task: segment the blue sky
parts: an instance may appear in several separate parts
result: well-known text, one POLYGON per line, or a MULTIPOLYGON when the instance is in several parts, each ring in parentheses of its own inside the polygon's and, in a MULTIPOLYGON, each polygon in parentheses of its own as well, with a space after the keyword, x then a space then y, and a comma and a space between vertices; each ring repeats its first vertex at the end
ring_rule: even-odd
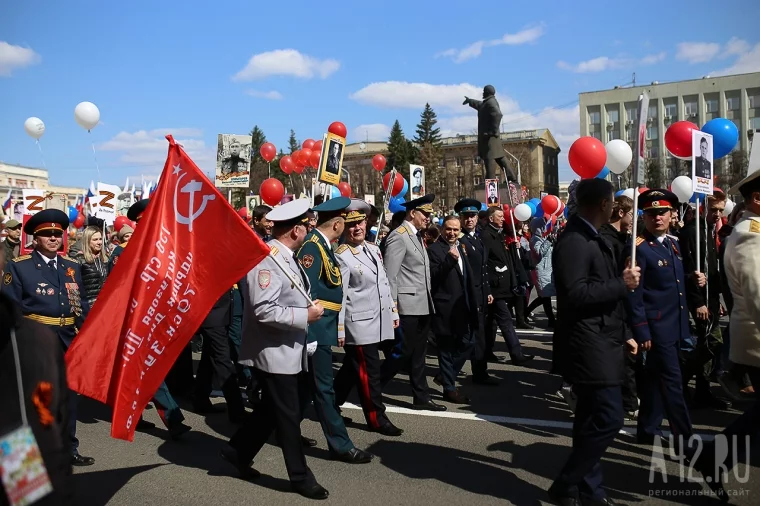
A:
MULTIPOLYGON (((426 100, 436 109, 444 134, 471 133, 476 127, 475 112, 461 105, 464 93, 476 97, 484 84, 496 86, 507 130, 548 126, 566 151, 579 131, 578 93, 629 83, 633 71, 640 83, 760 70, 760 36, 757 31, 757 0, 737 0, 723 4, 713 1, 640 1, 635 3, 546 1, 539 6, 525 1, 473 2, 416 0, 355 3, 206 1, 156 2, 51 1, 5 2, 0 7, 0 161, 41 167, 40 152, 22 128, 26 117, 39 116, 47 126, 41 142, 52 183, 85 186, 97 178, 90 143, 95 143, 103 181, 122 184, 126 177, 154 176, 161 171, 167 150, 163 134, 173 132, 203 169, 212 170, 217 133, 246 133, 257 123, 277 148, 285 148, 291 127, 300 140, 319 137, 333 120, 346 123, 350 141, 383 139, 396 118, 410 137, 426 100), (101 123, 89 134, 74 123, 73 110, 80 101, 93 101, 101 110, 101 123)), ((560 180, 573 178, 563 155, 560 180)))

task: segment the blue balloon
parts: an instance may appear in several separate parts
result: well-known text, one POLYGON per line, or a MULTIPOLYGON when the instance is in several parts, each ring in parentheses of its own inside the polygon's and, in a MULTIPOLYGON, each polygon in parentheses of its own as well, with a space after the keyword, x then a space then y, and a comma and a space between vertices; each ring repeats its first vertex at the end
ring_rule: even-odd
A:
POLYGON ((701 130, 703 132, 713 136, 713 159, 715 160, 723 157, 730 153, 738 143, 739 137, 738 127, 730 120, 723 118, 715 118, 704 125, 701 130))
POLYGON ((594 177, 602 179, 606 179, 609 174, 610 174, 610 170, 605 166, 600 173, 596 176, 594 177))
POLYGON ((68 217, 70 222, 71 222, 75 221, 78 215, 78 211, 75 207, 71 206, 68 206, 68 217))
POLYGON ((705 198, 706 195, 702 193, 694 192, 692 196, 688 202, 695 203, 699 200, 700 202, 704 202, 705 198))
POLYGON ((536 207, 536 208, 533 214, 533 217, 543 217, 544 215, 544 211, 541 204, 539 203, 536 207))
POLYGON ((542 201, 538 198, 534 198, 529 200, 529 202, 531 202, 535 205, 537 206, 542 201))
POLYGON ((615 198, 616 197, 623 195, 623 194, 625 190, 621 189, 622 190, 618 190, 615 194, 615 198))
POLYGON ((566 206, 563 212, 565 218, 568 218, 569 208, 567 207, 566 206))
POLYGON ((405 211, 405 209, 402 205, 405 201, 402 196, 401 198, 397 197, 393 197, 389 202, 389 211, 393 213, 405 211))
POLYGON ((339 188, 336 186, 331 186, 331 198, 336 198, 341 196, 341 194, 339 188))
POLYGON ((643 210, 639 209, 637 210, 638 212, 638 216, 643 216, 643 210))
POLYGON ((408 181, 404 178, 403 180, 404 184, 402 189, 401 192, 395 197, 404 197, 408 191, 409 190, 409 186, 408 181))
POLYGON ((439 226, 443 226, 444 222, 444 218, 439 218, 438 221, 439 226))
POLYGON ((486 204, 485 203, 481 203, 481 209, 479 210, 483 211, 487 211, 488 208, 486 204))
POLYGON ((537 206, 537 204, 531 200, 530 201, 526 201, 525 204, 529 206, 531 209, 531 216, 534 216, 536 212, 537 206))

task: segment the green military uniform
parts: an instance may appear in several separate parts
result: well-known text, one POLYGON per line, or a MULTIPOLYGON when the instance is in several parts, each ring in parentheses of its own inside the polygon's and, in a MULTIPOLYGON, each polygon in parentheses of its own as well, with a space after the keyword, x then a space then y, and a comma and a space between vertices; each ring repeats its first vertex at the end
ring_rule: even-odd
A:
MULTIPOLYGON (((313 347, 316 342, 316 349, 309 358, 309 371, 312 381, 313 399, 316 412, 332 454, 342 456, 347 454, 355 447, 349 437, 343 420, 335 405, 335 394, 333 386, 332 347, 338 345, 338 338, 344 338, 344 328, 337 323, 343 299, 342 281, 339 265, 332 248, 325 236, 318 229, 319 225, 305 237, 305 241, 296 256, 309 280, 311 297, 326 309, 321 319, 308 325, 307 343, 313 347)), ((313 209, 319 213, 319 224, 337 216, 345 219, 345 209, 350 203, 350 198, 339 197, 328 200, 313 209)))

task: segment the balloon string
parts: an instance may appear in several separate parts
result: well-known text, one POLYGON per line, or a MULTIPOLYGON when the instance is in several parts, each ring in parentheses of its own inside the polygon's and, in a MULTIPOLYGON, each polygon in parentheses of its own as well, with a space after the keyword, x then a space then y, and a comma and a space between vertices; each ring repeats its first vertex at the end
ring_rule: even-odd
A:
POLYGON ((271 178, 271 162, 268 162, 268 177, 271 178))
POLYGON ((93 155, 94 160, 96 165, 96 168, 98 176, 98 181, 100 181, 100 175, 99 166, 95 149, 94 142, 91 143, 91 144, 93 155))
POLYGON ((39 139, 37 139, 36 142, 37 145, 39 150, 43 166, 44 169, 47 170, 43 152, 41 146, 39 139))

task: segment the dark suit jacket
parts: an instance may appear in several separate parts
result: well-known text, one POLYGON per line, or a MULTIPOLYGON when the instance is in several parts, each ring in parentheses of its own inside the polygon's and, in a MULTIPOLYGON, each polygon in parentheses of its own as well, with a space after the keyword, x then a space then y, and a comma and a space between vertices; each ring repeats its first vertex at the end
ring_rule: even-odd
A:
POLYGON ((517 286, 517 282, 514 264, 511 256, 507 249, 503 233, 489 224, 485 226, 481 233, 481 238, 488 253, 488 258, 487 262, 488 270, 488 277, 491 293, 496 298, 504 298, 513 297, 515 294, 514 290, 517 286))
POLYGON ((474 275, 464 246, 460 244, 458 248, 463 267, 461 271, 457 262, 449 253, 450 246, 442 237, 427 248, 430 263, 431 293, 435 310, 431 325, 431 329, 438 339, 447 338, 455 339, 464 336, 472 330, 478 331, 479 326, 479 313, 480 309, 477 303, 478 299, 473 283, 474 275))
POLYGON ((201 325, 201 328, 208 328, 228 326, 231 322, 231 318, 233 313, 233 299, 232 290, 230 289, 225 292, 217 301, 212 308, 206 318, 201 325))
MULTIPOLYGON (((23 317, 18 307, 6 293, 0 293, 0 404, 2 411, 0 418, 0 434, 4 435, 22 426, 15 364, 10 336, 11 326, 15 329, 21 367, 24 397, 28 421, 41 452, 54 492, 34 505, 69 505, 74 503, 71 479, 69 420, 68 403, 69 397, 63 353, 57 335, 46 326, 23 317), (44 426, 32 399, 35 391, 43 381, 52 385, 51 400, 47 407, 54 420, 50 425, 44 426)), ((7 505, 8 501, 4 490, 0 486, 0 505, 7 505)))

